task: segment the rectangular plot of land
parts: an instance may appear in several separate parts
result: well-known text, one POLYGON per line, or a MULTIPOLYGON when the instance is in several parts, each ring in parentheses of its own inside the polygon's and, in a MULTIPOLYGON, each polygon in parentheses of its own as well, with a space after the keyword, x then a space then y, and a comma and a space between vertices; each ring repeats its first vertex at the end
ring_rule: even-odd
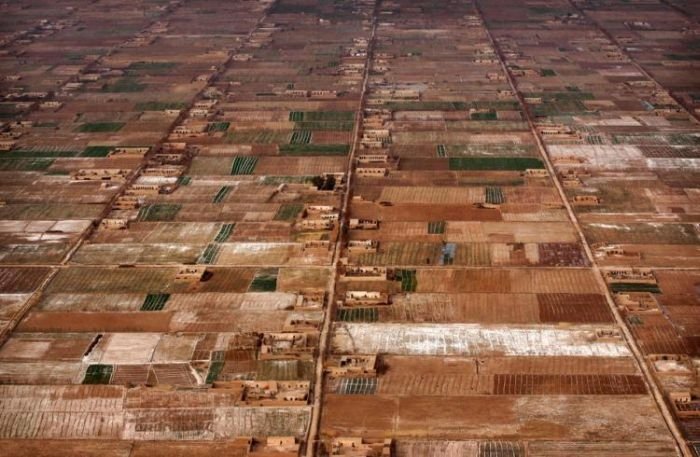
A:
POLYGON ((432 456, 455 457, 477 457, 477 441, 450 441, 437 438, 434 440, 415 440, 401 439, 396 442, 396 457, 421 457, 432 456))
POLYGON ((428 233, 431 234, 443 234, 445 233, 446 223, 445 221, 433 221, 428 223, 428 233))
POLYGON ((258 361, 256 379, 263 380, 275 380, 279 381, 290 380, 312 380, 314 373, 314 365, 313 361, 307 360, 267 360, 263 361, 258 361))
POLYGON ((492 204, 500 204, 505 203, 505 197, 503 192, 500 187, 495 187, 489 186, 485 188, 485 202, 492 204))
POLYGON ((527 169, 544 169, 544 164, 540 159, 525 157, 451 157, 449 160, 449 166, 451 170, 508 170, 523 171, 527 169))
POLYGON ((334 351, 344 353, 383 353, 401 355, 471 355, 475 356, 494 355, 565 356, 580 357, 596 356, 601 357, 618 357, 629 356, 629 350, 622 339, 610 341, 595 339, 595 330, 562 329, 553 327, 527 328, 496 326, 486 327, 476 324, 400 324, 336 323, 332 339, 334 351))
POLYGON ((610 289, 615 293, 622 292, 648 292, 657 294, 661 293, 661 290, 657 284, 630 283, 621 282, 619 283, 614 283, 610 285, 610 289))
POLYGON ((336 143, 324 143, 320 144, 284 144, 279 146, 279 151, 280 155, 299 156, 315 156, 313 155, 322 156, 326 155, 337 156, 346 155, 349 151, 350 148, 348 144, 336 143))
POLYGON ((149 204, 140 208, 138 215, 138 221, 173 221, 183 205, 177 204, 149 204))
POLYGON ((102 340, 100 345, 103 350, 103 354, 100 360, 102 364, 146 363, 150 362, 156 347, 162 335, 156 333, 115 333, 107 336, 102 340))
POLYGON ((120 130, 126 124, 122 122, 97 122, 95 123, 87 123, 83 124, 78 128, 78 132, 85 133, 92 133, 115 132, 120 130))
POLYGON ((141 311, 159 311, 164 309, 165 305, 169 298, 171 294, 148 294, 145 299, 141 307, 141 311))
POLYGON ((483 189, 474 187, 470 188, 462 187, 427 187, 417 186, 405 187, 393 186, 383 188, 380 195, 379 200, 397 203, 447 204, 454 204, 467 205, 475 203, 483 203, 485 198, 483 189))
POLYGON ((456 374, 435 374, 423 371, 413 374, 394 373, 390 371, 379 378, 377 393, 383 395, 393 395, 410 396, 414 395, 425 396, 462 396, 488 393, 489 383, 484 376, 480 383, 479 376, 472 373, 456 374))
POLYGON ((311 140, 311 132, 308 130, 297 130, 293 132, 290 140, 290 144, 309 144, 311 140))
POLYGON ((231 175, 248 175, 253 174, 253 172, 257 163, 258 159, 257 157, 235 157, 232 163, 231 168, 231 175))
POLYGON ((539 320, 544 323, 553 322, 574 322, 579 323, 612 322, 613 320, 609 308, 600 295, 591 294, 592 301, 588 302, 567 302, 565 298, 558 300, 543 298, 549 295, 561 295, 566 297, 567 294, 543 294, 538 296, 539 304, 539 320))
POLYGON ((108 365, 98 364, 88 366, 85 376, 83 380, 83 384, 109 384, 112 376, 113 370, 113 365, 108 365))
POLYGON ((483 323, 533 323, 539 321, 538 306, 534 295, 500 294, 436 294, 413 293, 394 297, 392 306, 388 308, 382 320, 407 322, 462 323, 476 322, 483 323))
POLYGON ((523 457, 527 456, 524 444, 520 442, 502 441, 487 441, 479 443, 478 452, 478 457, 523 457))
POLYGON ((584 225, 584 231, 587 239, 592 243, 614 243, 637 244, 666 244, 697 245, 700 240, 692 224, 635 223, 621 224, 604 224, 594 223, 584 225))
POLYGON ((642 378, 635 375, 559 375, 537 374, 495 374, 494 379, 494 394, 499 395, 642 395, 646 394, 646 387, 642 378))
POLYGON ((279 269, 277 268, 265 268, 267 269, 262 269, 256 272, 255 276, 249 287, 249 292, 274 292, 277 287, 277 280, 279 269))
POLYGON ((274 220, 281 221, 285 221, 294 220, 303 209, 303 204, 293 203, 282 204, 274 217, 274 220))
POLYGON ((417 285, 416 270, 407 270, 404 269, 395 271, 395 279, 400 280, 401 282, 401 290, 404 292, 415 292, 417 285))
POLYGON ((140 385, 148 383, 148 377, 150 369, 150 365, 146 364, 135 365, 127 364, 122 365, 115 365, 110 383, 114 385, 140 385))
POLYGON ((442 244, 438 243, 424 243, 412 242, 402 243, 388 242, 382 244, 383 248, 383 252, 373 253, 363 253, 358 256, 356 262, 361 265, 434 265, 438 264, 442 258, 442 244))
POLYGON ((339 308, 336 315, 336 320, 343 322, 377 322, 379 315, 379 310, 376 308, 339 308))
POLYGON ((337 394, 346 395, 372 395, 376 393, 377 383, 377 378, 343 378, 339 380, 336 392, 337 394))

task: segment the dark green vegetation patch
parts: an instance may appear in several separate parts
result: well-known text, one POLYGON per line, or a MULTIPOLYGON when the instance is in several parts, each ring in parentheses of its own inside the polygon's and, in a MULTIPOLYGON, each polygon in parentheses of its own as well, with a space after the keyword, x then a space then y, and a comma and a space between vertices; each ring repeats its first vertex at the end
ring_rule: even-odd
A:
POLYGON ((170 297, 170 294, 148 294, 145 299, 140 309, 142 311, 158 311, 163 310, 167 302, 170 297))
POLYGON ((119 79, 113 83, 104 85, 101 91, 112 93, 128 93, 141 92, 146 89, 147 85, 139 83, 137 79, 130 77, 125 77, 119 79))
POLYGON ((302 145, 309 144, 311 140, 312 133, 308 130, 295 130, 292 134, 290 140, 290 144, 298 145, 302 145))
POLYGON ((87 157, 105 157, 115 149, 111 146, 87 146, 84 150, 80 156, 87 157))
POLYGON ((212 357, 206 379, 206 383, 210 384, 217 380, 224 366, 224 355, 223 351, 217 351, 212 353, 212 357))
POLYGON ((95 133, 116 132, 122 129, 125 123, 121 122, 96 122, 94 123, 87 123, 83 124, 78 128, 78 132, 85 133, 95 133))
POLYGON ((43 171, 47 169, 52 165, 54 160, 46 158, 24 159, 14 159, 10 158, 8 159, 0 158, 0 171, 43 171))
POLYGON ((540 159, 527 157, 451 157, 449 160, 449 166, 450 170, 503 170, 522 171, 528 169, 544 169, 544 164, 540 159))
POLYGON ((265 268, 257 271, 254 278, 251 283, 248 290, 250 292, 274 292, 277 287, 277 280, 279 269, 277 268, 265 268))
POLYGON ((230 192, 232 188, 231 186, 222 186, 212 200, 213 203, 221 203, 226 197, 230 192))
POLYGON ((83 382, 83 384, 109 384, 110 382, 113 371, 113 366, 111 365, 96 364, 88 366, 83 382))
POLYGON ((398 269, 395 273, 395 280, 401 281, 401 287, 402 291, 407 292, 415 292, 417 285, 416 270, 398 269))
POLYGON ((18 149, 2 153, 2 159, 9 158, 13 159, 16 158, 35 158, 44 157, 48 158, 59 157, 73 157, 77 156, 81 153, 77 151, 63 150, 39 149, 30 149, 28 150, 18 149))
POLYGON ((349 145, 345 144, 288 144, 279 146, 279 151, 281 155, 346 155, 349 150, 349 145))
POLYGON ((446 222, 444 221, 431 221, 433 222, 428 222, 428 233, 431 234, 444 234, 445 232, 446 226, 446 222))
POLYGON ((287 221, 294 220, 303 209, 303 205, 298 203, 287 203, 281 205, 274 217, 274 220, 281 221, 287 221))
POLYGON ((220 250, 220 245, 216 243, 209 243, 200 256, 197 261, 198 264, 204 264, 206 265, 214 263, 217 256, 220 250))
POLYGON ((487 111, 481 111, 473 112, 469 115, 471 120, 482 121, 488 121, 497 120, 497 112, 494 110, 487 111))
POLYGON ((232 223, 228 223, 222 225, 214 240, 215 242, 222 243, 226 241, 230 235, 236 224, 232 223))
POLYGON ((183 102, 168 102, 150 101, 137 103, 135 106, 135 111, 161 111, 175 109, 179 110, 187 108, 187 104, 183 102))
POLYGON ((662 292, 657 284, 623 283, 614 283, 610 285, 611 290, 615 293, 624 292, 648 292, 658 294, 662 292))
POLYGON ((207 132, 222 132, 227 131, 231 123, 227 122, 212 122, 207 125, 207 132))
POLYGON ((487 186, 485 189, 485 199, 486 203, 493 204, 501 204, 505 202, 505 197, 501 188, 494 186, 487 186))
POLYGON ((375 306, 370 308, 341 308, 337 310, 336 318, 338 321, 347 322, 377 322, 379 315, 379 310, 375 306))
POLYGON ((231 175, 248 175, 252 174, 259 158, 252 156, 240 156, 234 158, 231 168, 231 175))
POLYGON ((138 221, 173 221, 181 208, 181 204, 162 204, 158 203, 156 204, 149 204, 140 208, 138 215, 138 221))

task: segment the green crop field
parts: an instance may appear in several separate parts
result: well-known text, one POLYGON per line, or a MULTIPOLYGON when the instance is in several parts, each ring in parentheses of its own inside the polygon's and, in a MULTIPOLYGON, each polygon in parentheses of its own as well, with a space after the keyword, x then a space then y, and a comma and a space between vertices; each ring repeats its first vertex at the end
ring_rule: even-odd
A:
POLYGON ((234 158, 231 167, 231 175, 248 175, 253 174, 253 172, 257 163, 258 159, 257 157, 249 156, 240 156, 234 158))
POLYGON ((222 132, 227 131, 231 123, 227 122, 212 122, 207 125, 207 132, 222 132))
POLYGON ((306 130, 295 130, 292 134, 290 140, 290 144, 306 144, 310 143, 312 135, 310 131, 306 130))
POLYGON ((614 283, 610 285, 611 290, 615 293, 624 292, 648 292, 658 294, 662 292, 657 284, 650 284, 628 283, 614 283))
POLYGON ((113 366, 111 365, 96 364, 88 366, 83 382, 83 384, 109 384, 110 382, 113 371, 113 366))
POLYGON ((400 269, 395 272, 395 279, 401 281, 401 287, 402 291, 407 292, 415 292, 417 287, 416 270, 410 270, 400 269))
POLYGON ((377 308, 341 308, 337 310, 336 320, 346 322, 376 322, 379 316, 379 312, 377 308))
POLYGON ((79 151, 56 150, 47 148, 43 149, 13 150, 2 153, 2 158, 37 158, 44 157, 48 158, 61 157, 74 157, 80 155, 79 151))
POLYGON ((210 364, 206 379, 206 384, 210 384, 217 380, 218 377, 223 369, 224 365, 224 361, 216 361, 212 360, 210 364))
POLYGON ((90 146, 86 147, 80 155, 83 157, 106 157, 110 152, 114 150, 114 147, 110 146, 90 146))
POLYGON ((221 203, 226 197, 230 192, 232 188, 231 186, 222 186, 212 200, 213 203, 221 203))
POLYGON ((505 202, 505 198, 501 188, 493 186, 487 186, 485 189, 485 199, 486 203, 495 204, 501 204, 505 202))
POLYGON ((449 166, 450 170, 507 170, 522 171, 528 169, 541 169, 545 167, 541 159, 525 157, 451 157, 449 160, 449 166))
POLYGON ((221 243, 225 242, 227 240, 235 226, 235 223, 228 223, 222 225, 219 231, 214 239, 214 242, 221 243))
POLYGON ((121 122, 96 122, 94 123, 87 123, 83 124, 79 127, 77 131, 83 133, 95 133, 116 132, 122 129, 125 123, 121 122))
POLYGON ((142 311, 158 311, 163 310, 167 302, 170 297, 170 294, 162 294, 148 294, 145 299, 140 309, 142 311))
POLYGON ((213 264, 220 250, 220 245, 215 243, 211 243, 207 245, 207 246, 199 257, 197 261, 198 264, 213 264))
POLYGON ((481 112, 474 112, 470 114, 470 118, 471 120, 480 121, 486 121, 497 120, 497 113, 494 109, 489 111, 481 112))
POLYGON ((295 123, 295 129, 303 130, 320 131, 352 131, 354 126, 354 121, 303 121, 295 123))
POLYGON ((14 159, 10 158, 8 159, 0 158, 0 171, 43 171, 47 169, 52 165, 54 160, 46 158, 26 159, 14 159))
POLYGON ((162 111, 172 109, 177 109, 179 110, 187 108, 187 104, 183 102, 167 102, 150 101, 146 102, 140 102, 135 105, 135 111, 162 111))
POLYGON ((102 92, 115 93, 127 93, 140 92, 144 91, 147 86, 148 85, 139 83, 137 79, 130 77, 125 77, 119 79, 113 83, 105 85, 102 89, 102 92))
POLYGON ((433 222, 428 222, 428 233, 431 234, 443 234, 445 233, 446 223, 445 221, 431 221, 433 222))
POLYGON ((265 268, 257 271, 248 289, 249 292, 274 292, 277 287, 277 279, 279 271, 277 268, 265 268))
POLYGON ((285 221, 294 220, 303 209, 303 205, 295 203, 288 203, 286 204, 282 204, 274 217, 274 220, 285 221))
POLYGON ((173 221, 182 206, 179 204, 149 204, 140 208, 137 219, 140 221, 173 221))
POLYGON ((279 150, 281 155, 346 155, 349 151, 349 145, 345 144, 290 144, 286 145, 280 145, 279 150))

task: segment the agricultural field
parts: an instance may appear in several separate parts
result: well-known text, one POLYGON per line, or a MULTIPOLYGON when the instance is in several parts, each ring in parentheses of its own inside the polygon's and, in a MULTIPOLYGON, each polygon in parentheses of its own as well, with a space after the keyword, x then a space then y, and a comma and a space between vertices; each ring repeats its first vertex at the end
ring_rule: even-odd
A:
POLYGON ((0 4, 3 72, 0 96, 0 455, 138 457, 181 456, 548 457, 688 456, 700 453, 698 358, 700 354, 700 129, 700 87, 692 68, 697 59, 697 8, 682 0, 535 2, 507 0, 291 0, 38 2, 17 0, 0 4))

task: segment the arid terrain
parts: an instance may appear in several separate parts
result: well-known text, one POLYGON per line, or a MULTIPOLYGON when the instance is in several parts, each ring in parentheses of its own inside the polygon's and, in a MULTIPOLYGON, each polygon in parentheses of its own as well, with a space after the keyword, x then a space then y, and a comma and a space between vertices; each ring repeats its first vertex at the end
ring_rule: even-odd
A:
POLYGON ((692 0, 172 0, 14 0, 0 4, 0 455, 42 457, 96 456, 371 457, 700 457, 700 6, 692 0))

